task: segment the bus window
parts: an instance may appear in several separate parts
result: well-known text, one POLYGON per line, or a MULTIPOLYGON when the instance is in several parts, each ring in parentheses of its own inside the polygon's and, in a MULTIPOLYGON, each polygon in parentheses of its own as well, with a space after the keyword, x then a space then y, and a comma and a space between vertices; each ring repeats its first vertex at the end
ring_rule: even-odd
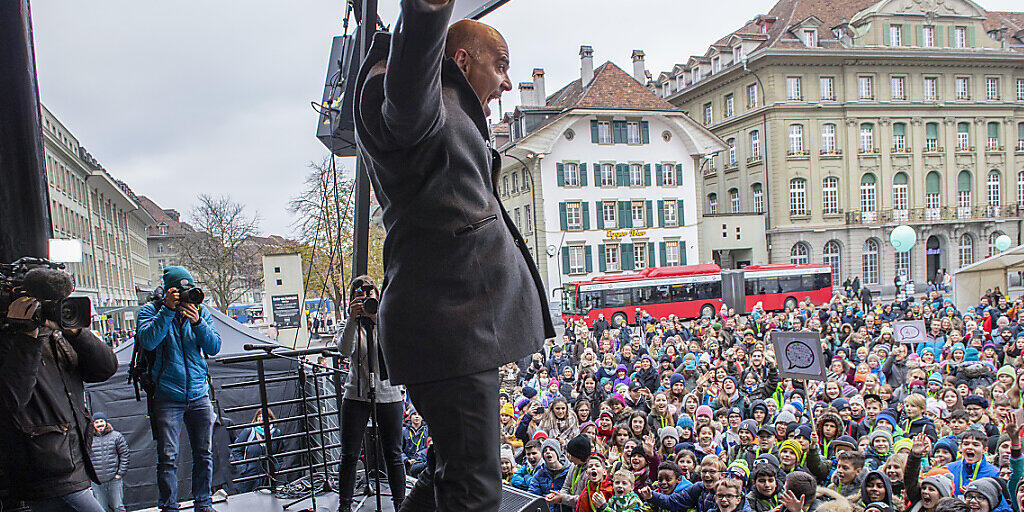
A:
POLYGON ((667 286, 658 286, 654 287, 652 295, 650 299, 652 303, 666 303, 671 301, 670 292, 670 288, 667 286))
POLYGON ((815 287, 816 275, 814 274, 806 274, 801 276, 800 289, 804 291, 808 291, 816 289, 815 287))
POLYGON ((592 292, 583 292, 580 294, 579 305, 579 313, 582 314, 586 313, 593 309, 602 307, 602 292, 598 291, 594 291, 592 292))
POLYGON ((814 289, 818 290, 831 287, 832 285, 832 276, 831 272, 822 272, 815 275, 815 282, 814 289))
POLYGON ((750 295, 757 295, 757 290, 758 278, 753 278, 747 277, 749 278, 745 278, 745 294, 749 296, 750 295))
POLYGON ((604 307, 624 307, 632 305, 632 289, 623 289, 621 290, 610 290, 605 293, 604 307))
POLYGON ((569 287, 563 288, 561 296, 562 310, 563 314, 577 314, 578 310, 576 301, 577 297, 577 289, 574 285, 569 287))

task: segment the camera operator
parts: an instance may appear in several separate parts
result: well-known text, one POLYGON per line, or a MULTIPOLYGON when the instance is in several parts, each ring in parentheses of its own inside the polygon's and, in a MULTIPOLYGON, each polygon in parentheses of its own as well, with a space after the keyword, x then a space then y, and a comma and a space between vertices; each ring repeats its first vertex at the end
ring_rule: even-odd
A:
POLYGON ((75 289, 70 276, 56 269, 33 269, 26 275, 26 281, 40 277, 45 293, 29 290, 29 295, 13 300, 5 313, 7 327, 0 332, 0 432, 0 496, 4 502, 0 508, 18 508, 16 501, 22 501, 34 512, 76 511, 81 512, 104 512, 92 494, 90 481, 99 482, 90 457, 92 431, 90 414, 86 410, 83 390, 84 382, 102 382, 111 377, 117 369, 117 360, 112 350, 88 329, 61 329, 53 320, 40 321, 37 313, 42 301, 56 301, 66 298, 75 289))
POLYGON ((376 319, 375 307, 363 308, 367 299, 378 300, 378 291, 371 277, 365 275, 354 278, 350 285, 350 295, 349 318, 338 340, 339 350, 351 359, 350 369, 341 406, 341 442, 342 448, 339 481, 340 493, 339 512, 350 512, 355 482, 356 464, 371 411, 369 391, 370 385, 369 375, 372 364, 376 394, 376 410, 381 450, 387 469, 388 479, 395 511, 399 510, 405 494, 405 468, 402 456, 403 397, 399 387, 390 385, 387 380, 380 380, 377 357, 371 357, 367 345, 367 335, 377 336, 374 327, 376 319))
POLYGON ((212 512, 211 483, 213 474, 212 435, 216 415, 210 400, 205 357, 218 354, 221 346, 221 339, 206 308, 183 300, 197 295, 201 297, 189 272, 181 266, 171 266, 163 269, 164 297, 162 302, 151 302, 139 308, 136 341, 142 349, 153 351, 155 359, 150 372, 155 387, 154 392, 148 396, 152 429, 157 440, 158 456, 157 475, 159 495, 158 507, 164 511, 178 510, 177 460, 180 435, 183 423, 188 432, 192 453, 192 491, 196 512, 212 512))

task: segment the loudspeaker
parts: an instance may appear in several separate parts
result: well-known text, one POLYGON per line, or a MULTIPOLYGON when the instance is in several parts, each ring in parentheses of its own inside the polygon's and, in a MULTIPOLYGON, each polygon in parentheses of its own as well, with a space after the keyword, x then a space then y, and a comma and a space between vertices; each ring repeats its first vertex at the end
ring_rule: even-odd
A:
MULTIPOLYGON (((549 508, 543 497, 537 496, 504 483, 503 482, 501 495, 502 499, 499 508, 499 512, 549 512, 549 508)), ((411 490, 417 479, 407 475, 406 483, 407 491, 407 496, 411 490)))
POLYGON ((354 125, 353 101, 355 86, 355 78, 359 69, 358 42, 354 35, 333 37, 323 97, 319 110, 320 112, 316 133, 317 138, 336 156, 356 156, 354 125))

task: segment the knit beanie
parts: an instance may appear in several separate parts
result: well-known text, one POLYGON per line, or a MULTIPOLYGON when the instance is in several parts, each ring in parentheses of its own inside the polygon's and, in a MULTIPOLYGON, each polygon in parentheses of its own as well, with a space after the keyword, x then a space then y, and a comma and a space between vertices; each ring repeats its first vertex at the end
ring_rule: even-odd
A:
MULTIPOLYGON (((894 411, 890 409, 886 409, 878 414, 875 425, 877 428, 877 420, 885 420, 895 429, 898 424, 894 411)), ((891 441, 891 435, 890 438, 891 441)))
POLYGON ((841 435, 830 444, 833 446, 841 445, 846 446, 854 450, 858 450, 858 444, 855 439, 851 436, 847 435, 841 435))
POLYGON ((898 453, 900 450, 905 449, 909 450, 912 449, 913 443, 912 439, 906 438, 902 438, 894 442, 892 448, 892 453, 898 453))
POLYGON ((544 450, 549 448, 554 450, 559 460, 563 460, 563 455, 562 448, 560 442, 556 439, 546 438, 541 444, 541 453, 543 454, 544 450))
POLYGON ((745 430, 751 433, 755 437, 757 436, 758 426, 757 421, 752 419, 742 420, 738 428, 739 431, 745 430))
POLYGON ((165 290, 172 288, 180 288, 184 285, 194 286, 194 281, 191 275, 184 267, 178 266, 169 266, 163 269, 163 284, 165 290))
POLYGON ((796 419, 794 415, 788 411, 781 411, 777 416, 774 423, 792 423, 796 421, 796 419))
POLYGON ((681 375, 677 373, 673 373, 670 377, 670 385, 673 385, 677 383, 682 382, 684 381, 684 377, 681 375))
POLYGON ((983 477, 969 483, 964 489, 964 494, 971 492, 977 492, 984 496, 988 501, 990 505, 990 510, 995 510, 1000 504, 1002 499, 1000 490, 1002 485, 993 477, 983 477))
POLYGON ((946 474, 939 474, 927 476, 922 480, 921 485, 930 484, 936 487, 941 497, 951 497, 953 489, 953 484, 950 478, 950 474, 947 469, 946 474))
POLYGON ((892 435, 888 432, 884 430, 874 429, 876 430, 872 431, 869 437, 870 441, 873 445, 874 440, 879 437, 882 437, 886 439, 891 447, 892 445, 892 435))
POLYGON ((524 387, 522 391, 523 396, 528 399, 531 399, 537 396, 537 392, 534 388, 530 387, 524 387))
POLYGON ((727 471, 737 470, 743 479, 748 479, 750 475, 750 470, 748 465, 746 461, 742 458, 738 458, 733 462, 728 465, 727 471))
POLYGON ((679 434, 676 428, 672 426, 667 426, 662 428, 658 429, 659 443, 663 443, 666 438, 671 437, 679 441, 679 434))
POLYGON ((511 446, 506 444, 501 446, 500 453, 500 459, 506 459, 512 462, 516 461, 515 460, 514 452, 511 446))
POLYGON ((928 381, 930 383, 935 383, 940 385, 943 384, 943 379, 941 374, 937 372, 934 372, 929 376, 928 381))
POLYGON ((688 416, 684 414, 680 418, 677 422, 677 426, 683 428, 690 428, 692 429, 695 425, 694 420, 688 416))
POLYGON ((95 412, 92 416, 92 420, 94 421, 102 419, 102 420, 106 421, 107 417, 105 413, 101 412, 95 412))
POLYGON ((797 427, 796 432, 797 437, 802 437, 810 441, 813 430, 810 425, 806 424, 802 424, 797 427))
POLYGON ((803 457, 803 449, 799 442, 793 439, 788 439, 779 444, 779 452, 785 449, 789 449, 794 452, 798 461, 803 457))
POLYGON ((512 405, 513 404, 507 403, 503 405, 502 406, 500 410, 500 415, 514 416, 514 409, 512 405))
POLYGON ((566 444, 565 451, 570 455, 578 459, 585 461, 589 456, 592 451, 592 448, 590 438, 584 434, 580 434, 573 438, 566 444))
POLYGON ((713 418, 713 411, 709 406, 705 405, 700 405, 696 410, 695 415, 698 417, 705 416, 709 418, 713 418))
POLYGON ((1010 365, 1004 365, 997 371, 996 376, 1005 375, 1010 376, 1011 378, 1016 376, 1016 373, 1014 367, 1010 365))

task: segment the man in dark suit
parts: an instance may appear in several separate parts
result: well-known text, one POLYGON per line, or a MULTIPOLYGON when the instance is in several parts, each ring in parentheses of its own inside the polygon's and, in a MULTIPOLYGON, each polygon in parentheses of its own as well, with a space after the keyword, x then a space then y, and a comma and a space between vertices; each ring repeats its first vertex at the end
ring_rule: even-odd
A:
POLYGON ((497 510, 500 500, 500 471, 498 415, 498 366, 538 351, 544 338, 554 336, 541 277, 520 235, 497 197, 495 179, 500 168, 500 155, 488 146, 488 103, 512 88, 507 75, 509 60, 506 42, 494 28, 464 20, 448 28, 454 0, 402 0, 402 13, 393 35, 377 34, 357 79, 355 107, 357 142, 381 208, 387 233, 384 249, 385 274, 379 312, 379 335, 390 382, 405 385, 413 402, 429 426, 433 442, 428 464, 400 510, 497 510))

